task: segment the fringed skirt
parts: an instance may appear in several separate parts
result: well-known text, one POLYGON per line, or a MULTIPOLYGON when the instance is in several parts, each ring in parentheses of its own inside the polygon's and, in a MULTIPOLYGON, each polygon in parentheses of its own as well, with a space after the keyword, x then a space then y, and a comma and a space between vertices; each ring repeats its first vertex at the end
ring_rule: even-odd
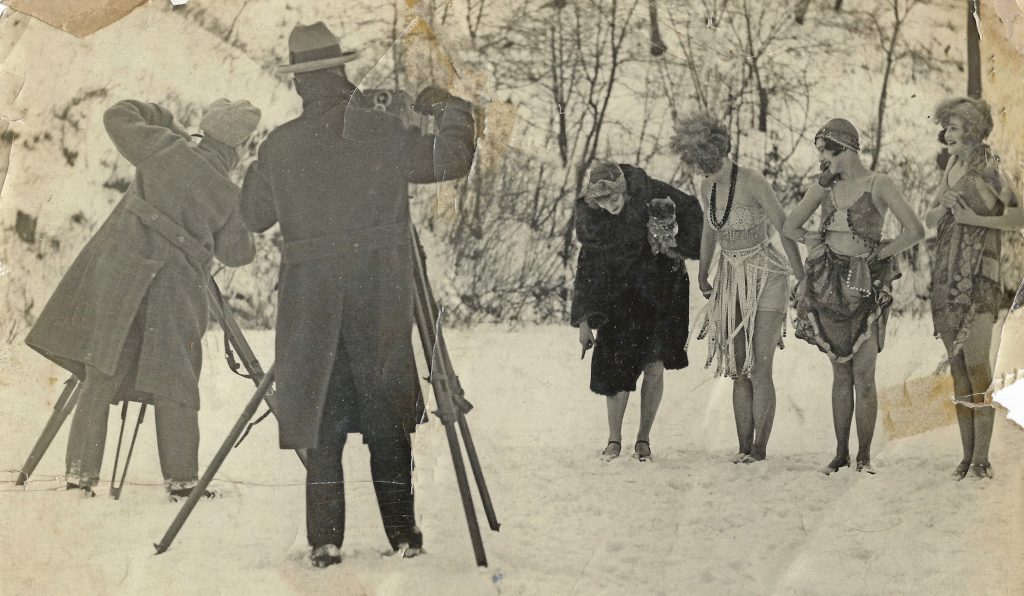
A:
MULTIPOLYGON (((787 259, 766 239, 760 244, 745 250, 721 250, 712 293, 707 304, 697 318, 699 327, 698 339, 708 338, 708 353, 705 368, 717 359, 715 375, 733 378, 750 375, 753 369, 753 335, 757 313, 761 311, 787 312, 789 290, 788 280, 791 272, 787 259), (744 333, 745 351, 742 368, 738 365, 735 342, 740 333, 744 333)), ((781 335, 778 345, 782 346, 781 335)))
POLYGON ((891 293, 893 281, 901 277, 895 260, 874 261, 840 254, 833 251, 824 244, 820 244, 811 249, 805 263, 805 278, 799 282, 796 292, 796 317, 794 321, 794 334, 815 346, 832 360, 841 363, 849 361, 865 341, 874 340, 880 353, 884 345, 886 323, 893 299, 891 293))

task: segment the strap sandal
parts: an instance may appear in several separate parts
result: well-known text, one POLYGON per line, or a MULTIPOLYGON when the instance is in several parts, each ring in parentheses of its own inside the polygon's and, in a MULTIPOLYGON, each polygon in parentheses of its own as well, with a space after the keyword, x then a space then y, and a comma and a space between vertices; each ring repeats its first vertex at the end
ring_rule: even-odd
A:
POLYGON ((641 462, 649 462, 653 460, 650 447, 650 443, 647 441, 639 440, 635 442, 633 458, 641 462))
POLYGON ((970 467, 973 477, 977 479, 993 479, 994 475, 991 464, 972 464, 970 467))
POLYGON ((608 441, 608 443, 601 455, 602 459, 607 462, 611 461, 619 456, 621 452, 621 443, 618 441, 608 441))
POLYGON ((850 467, 849 456, 836 456, 830 463, 820 470, 820 472, 826 475, 830 475, 837 472, 841 467, 850 467))
POLYGON ((863 472, 869 474, 876 474, 876 472, 871 465, 870 461, 864 460, 866 461, 858 461, 856 465, 856 472, 863 472))

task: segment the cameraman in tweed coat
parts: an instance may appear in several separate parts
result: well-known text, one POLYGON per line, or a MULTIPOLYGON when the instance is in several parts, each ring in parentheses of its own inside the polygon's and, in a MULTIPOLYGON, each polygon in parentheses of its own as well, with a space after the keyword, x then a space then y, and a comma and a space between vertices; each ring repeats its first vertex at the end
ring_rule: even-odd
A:
POLYGON ((170 112, 156 104, 127 100, 112 105, 103 116, 106 130, 120 153, 137 168, 135 178, 125 195, 67 271, 26 339, 27 344, 83 381, 72 421, 67 452, 67 486, 90 496, 99 480, 110 404, 126 399, 154 404, 160 464, 171 498, 189 495, 198 478, 198 423, 201 340, 207 326, 206 284, 214 257, 227 266, 241 266, 254 260, 254 239, 244 226, 239 211, 239 188, 228 176, 239 160, 237 147, 250 137, 260 118, 260 111, 247 102, 216 101, 206 109, 201 125, 206 136, 196 145, 170 112))

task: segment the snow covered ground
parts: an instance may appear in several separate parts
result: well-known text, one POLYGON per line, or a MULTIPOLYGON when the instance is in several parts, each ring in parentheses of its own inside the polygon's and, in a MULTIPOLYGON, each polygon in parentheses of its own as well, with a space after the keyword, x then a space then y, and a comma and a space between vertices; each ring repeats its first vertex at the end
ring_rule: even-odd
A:
MULTIPOLYGON (((169 551, 156 557, 153 548, 179 509, 163 497, 151 416, 145 421, 121 501, 108 500, 103 484, 96 499, 84 499, 61 490, 66 424, 25 491, 12 481, 49 414, 65 375, 21 346, 0 354, 0 469, 5 470, 0 495, 0 567, 4 593, 492 594, 881 593, 1022 593, 1024 433, 999 414, 992 454, 996 480, 952 482, 948 475, 960 458, 959 436, 953 425, 903 439, 887 439, 880 423, 875 452, 876 477, 844 470, 829 478, 816 471, 833 453, 827 361, 809 346, 792 338, 777 359, 778 409, 768 462, 741 467, 727 462, 735 450, 729 386, 699 366, 667 374, 666 394, 652 440, 655 462, 643 465, 627 457, 606 464, 597 457, 606 437, 604 404, 586 390, 590 362, 580 362, 574 331, 566 326, 523 328, 485 327, 449 332, 451 354, 475 409, 468 417, 502 527, 498 534, 483 530, 490 568, 475 567, 443 430, 435 420, 420 429, 415 438, 417 514, 426 538, 427 556, 409 560, 380 557, 387 546, 374 501, 365 447, 353 440, 345 453, 349 524, 342 565, 318 571, 306 563, 302 468, 294 454, 277 450, 275 422, 265 421, 227 460, 213 484, 223 498, 201 502, 169 551)), ((201 463, 210 459, 252 392, 251 382, 229 374, 219 351, 221 333, 212 331, 205 339, 201 463)), ((879 366, 880 387, 934 371, 941 349, 925 321, 894 321, 879 366)), ((272 333, 260 332, 248 338, 267 365, 272 358, 272 333)), ((639 414, 636 399, 627 413, 624 452, 630 452, 639 414)), ((112 408, 105 474, 109 474, 119 420, 112 408)), ((703 361, 704 344, 691 348, 694 359, 703 361)))

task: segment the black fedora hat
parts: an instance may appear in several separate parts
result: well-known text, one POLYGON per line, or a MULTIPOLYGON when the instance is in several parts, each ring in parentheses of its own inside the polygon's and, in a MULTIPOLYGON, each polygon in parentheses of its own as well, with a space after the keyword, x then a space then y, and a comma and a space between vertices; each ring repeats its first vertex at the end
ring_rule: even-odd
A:
POLYGON ((297 25, 291 32, 289 36, 289 54, 290 64, 278 66, 277 73, 299 73, 315 71, 339 66, 357 59, 358 51, 342 51, 337 38, 322 21, 309 25, 297 25))

